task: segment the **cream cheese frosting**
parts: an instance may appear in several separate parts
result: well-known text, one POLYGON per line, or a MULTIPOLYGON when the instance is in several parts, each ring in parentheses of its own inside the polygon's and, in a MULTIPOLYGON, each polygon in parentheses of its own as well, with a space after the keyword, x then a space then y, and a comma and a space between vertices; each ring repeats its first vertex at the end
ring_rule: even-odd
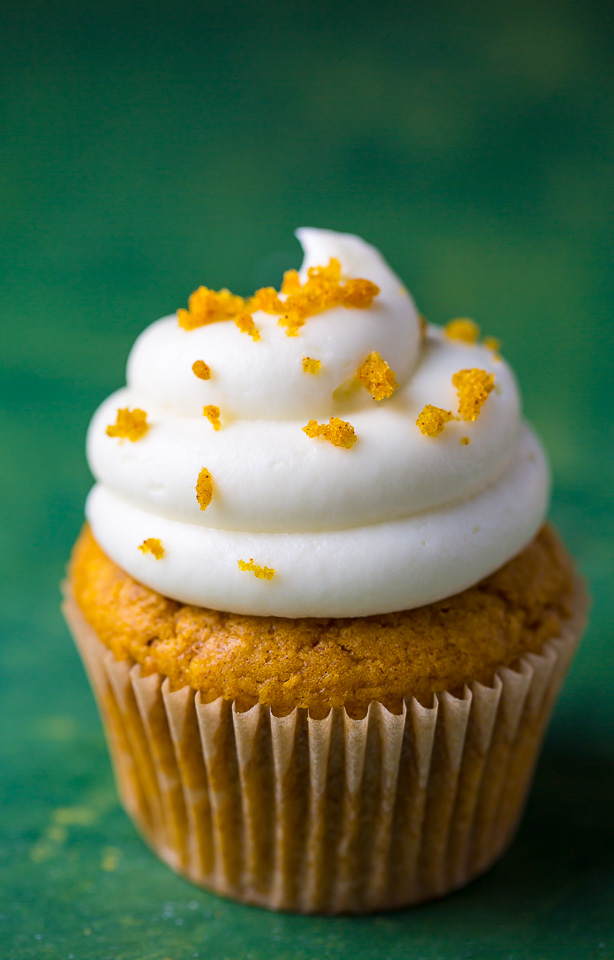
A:
POLYGON ((405 287, 376 250, 358 237, 313 229, 297 231, 305 255, 300 274, 338 258, 344 278, 370 279, 380 290, 368 308, 336 306, 308 318, 296 336, 287 336, 276 315, 258 311, 252 314, 261 339, 254 341, 230 319, 184 330, 174 315, 155 322, 139 336, 128 359, 127 386, 109 397, 95 413, 87 436, 88 462, 97 481, 87 500, 86 513, 97 541, 114 561, 147 586, 182 602, 253 615, 340 617, 371 615, 419 606, 461 592, 501 566, 529 542, 543 521, 548 506, 549 472, 540 444, 521 418, 518 390, 511 369, 487 347, 450 339, 439 328, 429 325, 423 337, 418 312, 405 287), (459 399, 451 378, 457 371, 473 367, 495 375, 495 387, 475 422, 450 421, 438 437, 424 436, 415 422, 427 403, 456 413, 459 399), (390 397, 377 402, 359 382, 355 373, 374 351, 394 370, 398 387, 390 397), (357 440, 349 449, 307 435, 302 428, 312 419, 326 422, 333 416, 352 424, 357 440), (146 410, 148 429, 136 442, 107 435, 107 428, 123 408, 146 410), (209 471, 213 483, 211 503, 203 511, 194 491, 201 469, 209 471), (249 560, 276 571, 272 579, 258 578, 238 565, 249 560), (160 559, 137 549, 148 538, 158 538, 164 548, 160 559), (191 369, 197 359, 207 363, 211 378, 202 380, 191 369), (206 406, 219 407, 219 430, 202 412, 206 406), (304 357, 321 361, 316 374, 305 370, 304 357))

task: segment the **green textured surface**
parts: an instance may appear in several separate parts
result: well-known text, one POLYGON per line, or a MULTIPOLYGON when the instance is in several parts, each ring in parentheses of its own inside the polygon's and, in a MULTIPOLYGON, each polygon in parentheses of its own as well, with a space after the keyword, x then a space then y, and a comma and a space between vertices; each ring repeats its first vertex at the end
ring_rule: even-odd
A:
POLYGON ((105 1, 95 4, 14 0, 0 3, 2 28, 0 357, 3 396, 0 418, 3 607, 1 657, 0 957, 4 960, 184 960, 190 958, 441 960, 589 960, 614 957, 614 658, 611 645, 613 528, 612 339, 613 276, 611 266, 613 98, 611 5, 582 2, 487 4, 476 2, 307 4, 105 1), (593 621, 555 715, 524 823, 510 852, 490 874, 443 902, 388 916, 332 920, 273 915, 221 901, 178 879, 145 848, 118 805, 92 697, 58 610, 58 581, 80 521, 89 480, 82 449, 87 421, 98 402, 122 381, 126 352, 140 328, 181 303, 198 282, 249 292, 299 260, 291 230, 304 223, 358 232, 380 246, 434 322, 469 314, 500 339, 522 383, 527 411, 550 449, 556 484, 552 513, 592 586, 593 621))

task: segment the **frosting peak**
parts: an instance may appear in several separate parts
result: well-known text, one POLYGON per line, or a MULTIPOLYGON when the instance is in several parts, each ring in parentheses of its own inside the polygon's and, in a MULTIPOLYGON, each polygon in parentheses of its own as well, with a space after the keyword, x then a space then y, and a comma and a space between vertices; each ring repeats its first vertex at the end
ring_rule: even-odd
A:
POLYGON ((300 272, 288 277, 282 292, 264 291, 251 300, 206 291, 190 302, 190 310, 212 310, 215 315, 196 326, 176 314, 153 323, 138 337, 128 360, 127 386, 100 405, 88 433, 88 458, 97 482, 88 499, 87 514, 96 538, 112 559, 145 584, 181 601, 242 613, 285 616, 359 616, 410 608, 459 592, 496 569, 526 545, 542 522, 548 499, 548 472, 539 444, 521 420, 518 392, 510 368, 475 338, 460 338, 430 326, 424 331, 412 298, 376 249, 355 236, 304 228, 296 232, 306 254, 300 272), (291 312, 292 294, 328 265, 336 305, 307 314, 304 324, 290 330, 284 311, 291 312), (146 429, 137 439, 117 429, 120 413, 128 423, 137 412, 146 429), (440 411, 436 430, 423 431, 425 409, 440 411), (138 546, 156 541, 164 552, 159 560, 138 546), (275 570, 275 576, 246 576, 245 570, 275 570), (362 295, 336 294, 335 282, 362 295), (207 497, 197 492, 206 473, 207 497))
MULTIPOLYGON (((305 228, 297 232, 307 251, 299 275, 301 282, 308 280, 308 271, 327 265, 332 258, 340 261, 343 277, 367 279, 380 289, 368 308, 332 307, 309 317, 296 336, 288 336, 279 323, 280 315, 258 309, 249 313, 259 334, 257 344, 239 328, 230 316, 223 320, 223 312, 217 312, 217 320, 191 329, 180 328, 175 315, 153 323, 138 338, 128 359, 128 389, 186 416, 199 416, 205 403, 217 405, 226 417, 238 420, 287 420, 325 416, 341 410, 337 397, 369 355, 375 351, 385 360, 392 357, 398 383, 406 383, 418 359, 421 340, 419 318, 414 304, 399 280, 375 249, 356 237, 305 228), (200 358, 211 372, 205 384, 186 374, 200 358), (320 362, 317 377, 306 377, 303 362, 304 356, 320 362)), ((241 316, 250 303, 223 291, 225 304, 232 299, 241 316)), ((353 400, 366 409, 372 400, 363 390, 353 400)))

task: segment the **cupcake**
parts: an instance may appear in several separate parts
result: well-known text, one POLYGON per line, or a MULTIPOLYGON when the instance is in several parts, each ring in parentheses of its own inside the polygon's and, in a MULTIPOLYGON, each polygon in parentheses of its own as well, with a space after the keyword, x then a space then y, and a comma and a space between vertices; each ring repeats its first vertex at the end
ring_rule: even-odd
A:
POLYGON ((94 415, 88 434, 88 458, 96 483, 87 499, 86 524, 73 550, 65 591, 65 612, 97 697, 123 805, 151 847, 175 870, 214 892, 271 908, 328 913, 389 909, 441 896, 486 870, 506 848, 518 823, 548 718, 582 630, 587 602, 570 557, 547 523, 549 472, 539 441, 522 418, 517 384, 497 345, 466 318, 436 328, 421 318, 406 288, 375 249, 355 236, 302 228, 303 267, 285 274, 280 291, 265 287, 249 299, 201 287, 190 296, 187 308, 154 323, 140 335, 129 356, 126 386, 107 399, 94 415))

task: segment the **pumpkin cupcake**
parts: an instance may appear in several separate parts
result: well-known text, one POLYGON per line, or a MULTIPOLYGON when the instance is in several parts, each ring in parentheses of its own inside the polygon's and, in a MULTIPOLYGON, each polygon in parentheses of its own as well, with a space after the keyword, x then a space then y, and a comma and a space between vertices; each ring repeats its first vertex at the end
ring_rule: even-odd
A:
POLYGON ((442 329, 425 324, 404 286, 376 250, 355 236, 305 229, 297 232, 306 254, 302 270, 286 272, 281 289, 264 288, 248 299, 200 287, 182 310, 147 327, 130 353, 126 386, 102 404, 89 426, 88 459, 96 480, 69 569, 64 609, 98 698, 124 806, 152 847, 170 866, 204 887, 249 903, 307 912, 361 912, 398 907, 442 895, 487 869, 507 846, 518 822, 546 724, 583 627, 586 602, 570 558, 546 519, 549 494, 549 471, 539 441, 521 418, 518 390, 511 369, 470 319, 455 319, 442 329))

